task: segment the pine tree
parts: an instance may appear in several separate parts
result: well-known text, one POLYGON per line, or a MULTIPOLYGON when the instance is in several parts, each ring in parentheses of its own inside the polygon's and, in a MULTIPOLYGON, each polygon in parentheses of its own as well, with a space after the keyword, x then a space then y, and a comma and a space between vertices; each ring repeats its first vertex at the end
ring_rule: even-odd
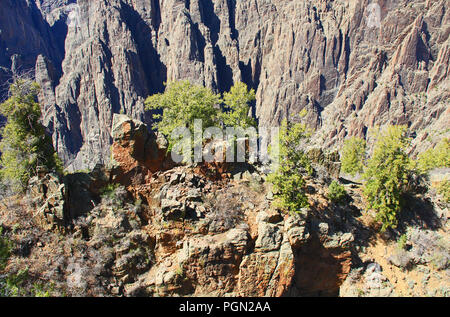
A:
POLYGON ((377 212, 377 220, 382 223, 382 232, 390 227, 395 228, 398 222, 398 215, 402 206, 402 196, 405 192, 411 164, 410 160, 405 151, 411 142, 406 136, 406 126, 388 126, 379 134, 377 142, 375 144, 373 152, 363 176, 365 180, 364 189, 364 194, 368 202, 370 208, 377 212))
POLYGON ((308 138, 309 134, 305 125, 301 123, 289 123, 285 119, 280 127, 279 138, 279 165, 276 171, 269 175, 268 180, 273 184, 275 195, 275 206, 285 211, 292 213, 299 212, 301 208, 306 207, 309 205, 305 190, 306 183, 302 174, 307 173, 312 174, 312 167, 305 152, 300 149, 301 142, 308 138))
POLYGON ((39 105, 36 101, 36 97, 39 90, 39 86, 28 79, 17 78, 10 87, 9 92, 9 97, 5 102, 0 105, 0 113, 7 118, 7 124, 1 130, 2 138, 0 145, 1 156, 0 163, 1 167, 0 172, 0 176, 3 181, 9 183, 13 190, 21 191, 25 189, 29 179, 37 174, 39 168, 43 167, 49 170, 61 170, 61 164, 53 148, 51 138, 45 133, 45 129, 40 122, 41 111, 39 105))

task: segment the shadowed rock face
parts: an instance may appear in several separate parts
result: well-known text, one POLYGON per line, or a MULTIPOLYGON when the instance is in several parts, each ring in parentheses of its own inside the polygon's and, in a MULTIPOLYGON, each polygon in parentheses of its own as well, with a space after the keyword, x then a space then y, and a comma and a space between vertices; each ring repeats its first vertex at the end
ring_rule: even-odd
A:
POLYGON ((45 107, 44 122, 53 136, 55 146, 69 169, 76 170, 108 161, 113 113, 123 112, 135 119, 147 122, 143 101, 147 95, 162 91, 165 80, 187 79, 220 91, 227 90, 235 81, 242 80, 258 91, 254 112, 261 126, 276 125, 284 118, 298 121, 297 114, 305 107, 308 111, 307 122, 316 129, 312 144, 333 148, 339 145, 348 134, 370 138, 370 128, 382 124, 408 124, 414 133, 415 153, 436 143, 432 131, 445 131, 449 124, 448 79, 450 53, 448 0, 428 1, 385 0, 319 1, 258 0, 250 1, 218 0, 165 1, 149 0, 106 1, 71 0, 20 0, 0 2, 0 15, 8 17, 0 19, 0 80, 5 80, 11 67, 29 68, 36 60, 36 78, 44 89, 40 98, 45 107))
POLYGON ((34 70, 37 56, 41 54, 52 60, 59 68, 63 58, 63 43, 57 43, 56 37, 59 30, 53 29, 50 26, 44 19, 34 1, 20 1, 6 0, 1 2, 0 9, 0 100, 4 99, 7 86, 7 82, 13 73, 22 73, 34 70))

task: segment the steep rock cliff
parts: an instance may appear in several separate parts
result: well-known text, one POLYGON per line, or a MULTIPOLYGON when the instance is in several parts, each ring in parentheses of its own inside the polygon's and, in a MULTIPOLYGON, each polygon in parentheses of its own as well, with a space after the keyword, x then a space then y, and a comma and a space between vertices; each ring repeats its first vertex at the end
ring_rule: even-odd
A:
POLYGON ((64 56, 63 47, 57 42, 55 37, 57 32, 54 32, 49 25, 44 19, 34 1, 21 1, 5 0, 0 3, 0 93, 0 101, 5 97, 5 89, 8 81, 14 73, 19 74, 33 70, 36 63, 36 59, 39 54, 42 54, 53 61, 55 65, 59 65, 62 61, 64 56))
POLYGON ((434 144, 449 125, 448 89, 450 13, 448 0, 428 1, 385 0, 321 1, 256 0, 248 1, 220 0, 166 0, 51 1, 47 0, 32 1, 18 0, 14 6, 11 1, 2 1, 0 14, 15 17, 12 22, 2 19, 1 45, 6 48, 0 55, 0 65, 10 70, 14 50, 27 57, 23 67, 28 67, 36 58, 36 77, 44 88, 41 99, 45 106, 44 122, 48 126, 59 154, 73 171, 108 161, 113 113, 122 112, 148 123, 143 104, 145 96, 162 90, 165 80, 187 79, 224 92, 237 80, 242 80, 258 91, 254 112, 261 126, 277 125, 283 118, 301 120, 296 116, 304 107, 309 111, 305 120, 316 130, 312 143, 332 147, 339 146, 348 134, 370 138, 370 128, 387 123, 410 125, 417 152, 434 144))

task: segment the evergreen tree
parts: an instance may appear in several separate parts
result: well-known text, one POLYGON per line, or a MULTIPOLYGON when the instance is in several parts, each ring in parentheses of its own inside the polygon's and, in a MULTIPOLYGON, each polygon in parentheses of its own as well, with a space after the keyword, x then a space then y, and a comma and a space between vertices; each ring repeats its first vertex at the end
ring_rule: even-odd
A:
POLYGON ((229 92, 224 93, 223 100, 225 105, 224 107, 227 112, 221 113, 221 117, 225 126, 234 127, 241 127, 245 129, 249 127, 255 127, 256 123, 255 119, 250 116, 249 117, 250 105, 255 99, 255 93, 253 89, 248 90, 247 85, 241 82, 237 82, 230 90, 229 92))
POLYGON ((434 147, 420 154, 416 163, 417 164, 417 168, 420 172, 425 173, 434 168, 446 167, 450 167, 450 139, 444 138, 434 147))
POLYGON ((179 81, 167 83, 165 92, 148 97, 145 103, 147 110, 160 111, 153 114, 153 118, 157 121, 154 128, 166 136, 169 141, 169 150, 171 150, 174 144, 179 139, 173 140, 170 136, 175 129, 186 126, 193 135, 194 131, 194 120, 198 119, 202 120, 203 128, 214 126, 218 125, 218 107, 222 102, 220 96, 214 93, 209 89, 202 86, 193 85, 188 81, 179 81))
POLYGON ((2 138, 0 145, 1 157, 0 161, 1 167, 0 172, 0 176, 4 182, 9 182, 13 190, 21 190, 25 189, 29 179, 37 174, 39 168, 43 167, 49 170, 61 169, 61 164, 53 148, 51 138, 45 133, 45 129, 40 122, 41 111, 39 105, 36 101, 36 97, 39 90, 39 86, 27 79, 23 79, 19 78, 10 86, 8 99, 0 105, 0 113, 7 118, 7 124, 1 130, 2 138))
POLYGON ((192 135, 194 132, 194 120, 202 120, 203 129, 210 127, 219 127, 221 123, 225 126, 238 126, 245 129, 251 126, 256 126, 255 120, 249 116, 250 104, 255 98, 255 94, 253 90, 249 91, 244 83, 238 82, 231 88, 229 92, 224 93, 223 100, 220 95, 214 93, 211 89, 201 86, 192 84, 188 81, 176 81, 167 84, 165 92, 148 97, 145 103, 147 110, 153 111, 152 117, 156 122, 153 128, 166 136, 169 141, 169 150, 173 149, 173 145, 180 139, 172 139, 172 133, 175 129, 187 127, 192 135), (221 111, 221 104, 227 113, 221 111))
POLYGON ((410 170, 411 163, 409 158, 405 151, 411 142, 406 136, 406 126, 387 126, 378 136, 373 152, 363 176, 365 180, 364 189, 364 194, 368 202, 369 207, 377 211, 377 220, 382 223, 382 232, 390 227, 395 228, 398 222, 397 218, 402 206, 402 196, 405 192, 408 177, 410 170))
POLYGON ((299 148, 302 141, 310 136, 305 125, 300 123, 293 124, 284 120, 280 128, 279 135, 279 165, 276 171, 269 175, 268 180, 273 184, 275 196, 275 204, 278 208, 291 213, 300 211, 300 209, 309 205, 305 190, 306 183, 302 174, 307 173, 312 174, 313 170, 306 154, 299 148))
POLYGON ((338 203, 342 202, 346 199, 347 195, 347 193, 344 186, 338 183, 337 181, 333 180, 329 186, 328 189, 328 193, 327 197, 332 201, 338 203))

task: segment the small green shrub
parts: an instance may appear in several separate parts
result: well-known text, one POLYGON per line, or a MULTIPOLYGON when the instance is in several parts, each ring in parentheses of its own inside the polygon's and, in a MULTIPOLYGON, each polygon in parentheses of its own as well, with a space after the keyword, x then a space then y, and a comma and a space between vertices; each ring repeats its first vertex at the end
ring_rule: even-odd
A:
POLYGON ((340 184, 336 181, 332 181, 328 188, 328 196, 327 194, 328 199, 332 201, 337 203, 342 202, 346 199, 347 195, 347 193, 344 186, 340 184))
POLYGON ((10 86, 9 93, 9 98, 0 105, 0 114, 7 118, 7 124, 1 129, 2 139, 0 142, 0 148, 1 156, 0 163, 1 167, 0 172, 0 176, 4 181, 8 182, 13 189, 17 191, 24 191, 30 178, 36 175, 41 167, 62 173, 62 164, 57 155, 53 147, 51 137, 46 134, 44 126, 40 123, 41 113, 40 105, 36 101, 39 90, 39 86, 28 79, 18 79, 10 86))
POLYGON ((450 204, 450 181, 448 180, 446 180, 439 184, 436 189, 439 195, 440 194, 448 204, 449 202, 450 204))
POLYGON ((101 197, 104 198, 111 198, 111 199, 115 198, 115 193, 116 191, 120 185, 118 184, 108 184, 100 190, 101 197))
POLYGON ((445 167, 450 167, 450 139, 446 138, 440 141, 435 147, 428 150, 420 154, 417 161, 417 168, 420 172, 425 173, 432 169, 436 168, 445 167))
MULTIPOLYGON (((52 288, 44 286, 46 285, 39 283, 33 284, 30 289, 29 283, 30 277, 27 269, 20 270, 16 273, 10 274, 0 274, 0 297, 15 297, 19 296, 21 297, 25 296, 38 297, 49 297, 52 288)), ((8 238, 3 235, 3 228, 0 226, 0 271, 4 270, 8 260, 11 255, 12 243, 8 238)))
POLYGON ((397 242, 397 244, 398 248, 403 250, 406 249, 407 240, 407 236, 406 234, 402 234, 399 238, 397 242))
POLYGON ((53 289, 53 285, 47 286, 46 284, 42 283, 34 283, 32 289, 32 293, 34 297, 49 297, 51 296, 51 292, 53 289))
POLYGON ((1 281, 0 293, 0 297, 12 297, 27 296, 27 291, 24 285, 29 278, 28 269, 20 270, 15 274, 10 274, 6 277, 4 281, 1 281))

